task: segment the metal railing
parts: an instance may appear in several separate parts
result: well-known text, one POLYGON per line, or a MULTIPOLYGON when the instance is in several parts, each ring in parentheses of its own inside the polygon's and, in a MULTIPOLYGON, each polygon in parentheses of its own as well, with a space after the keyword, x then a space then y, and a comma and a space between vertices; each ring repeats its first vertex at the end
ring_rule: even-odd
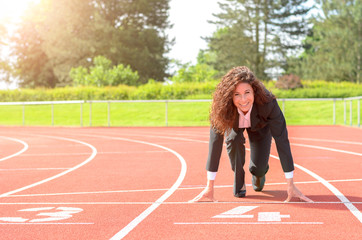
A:
MULTIPOLYGON (((0 102, 0 106, 11 105, 22 105, 22 125, 25 126, 26 119, 25 112, 25 107, 31 105, 51 105, 51 125, 54 126, 54 105, 59 104, 80 104, 80 126, 83 126, 83 104, 88 103, 89 105, 89 126, 92 126, 92 103, 107 103, 107 125, 111 127, 111 104, 118 103, 165 103, 165 126, 169 126, 169 103, 173 103, 178 102, 178 103, 203 102, 211 102, 211 98, 206 100, 86 100, 64 101, 44 101, 22 102, 0 102)), ((358 104, 357 109, 357 126, 360 127, 360 100, 362 99, 362 96, 346 98, 307 98, 303 99, 297 98, 279 98, 277 102, 281 102, 282 106, 282 110, 285 115, 286 110, 285 103, 291 101, 333 101, 333 124, 336 125, 336 101, 344 101, 344 124, 347 125, 347 103, 349 100, 350 104, 349 118, 350 120, 349 125, 353 126, 352 125, 352 101, 356 100, 358 104)))

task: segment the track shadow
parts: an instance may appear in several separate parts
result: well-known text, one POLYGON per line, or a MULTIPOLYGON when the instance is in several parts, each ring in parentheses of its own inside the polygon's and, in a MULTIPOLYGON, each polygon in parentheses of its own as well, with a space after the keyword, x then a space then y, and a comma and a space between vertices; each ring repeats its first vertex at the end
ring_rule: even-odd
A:
MULTIPOLYGON (((313 203, 307 203, 303 201, 298 198, 293 198, 290 203, 283 203, 287 197, 286 191, 274 190, 261 191, 263 192, 253 193, 247 194, 245 200, 252 200, 256 202, 260 201, 261 202, 266 203, 270 201, 274 203, 279 201, 284 204, 292 204, 297 207, 306 208, 330 209, 337 210, 348 210, 344 204, 349 202, 343 202, 333 194, 329 195, 308 195, 306 196, 314 201, 313 203)), ((345 196, 349 201, 351 203, 355 205, 358 209, 362 209, 362 197, 356 196, 345 196)))

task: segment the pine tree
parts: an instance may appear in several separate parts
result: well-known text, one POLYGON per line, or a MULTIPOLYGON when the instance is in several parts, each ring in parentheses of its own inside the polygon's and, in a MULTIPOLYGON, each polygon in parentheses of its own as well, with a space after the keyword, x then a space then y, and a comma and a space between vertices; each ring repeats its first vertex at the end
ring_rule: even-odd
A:
POLYGON ((215 68, 221 71, 225 71, 237 65, 247 65, 254 71, 259 78, 266 78, 269 70, 269 77, 271 77, 270 70, 274 68, 281 67, 284 63, 287 55, 295 52, 300 46, 299 38, 307 32, 307 28, 305 18, 311 8, 304 5, 308 0, 281 0, 277 1, 269 0, 224 0, 220 5, 222 12, 214 15, 218 20, 210 22, 218 25, 218 30, 213 36, 208 39, 210 51, 216 52, 217 60, 213 64, 215 68))

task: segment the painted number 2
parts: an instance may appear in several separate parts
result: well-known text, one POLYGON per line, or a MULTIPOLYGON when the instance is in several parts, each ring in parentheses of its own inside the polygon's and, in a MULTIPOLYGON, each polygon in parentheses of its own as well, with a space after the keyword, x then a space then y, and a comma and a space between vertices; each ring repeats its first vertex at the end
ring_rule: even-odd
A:
POLYGON ((75 214, 83 211, 84 210, 80 208, 66 207, 57 207, 59 208, 51 207, 44 207, 42 208, 31 208, 19 210, 19 212, 35 212, 37 217, 37 218, 32 219, 28 219, 20 217, 0 217, 0 221, 9 222, 24 222, 37 223, 46 222, 57 221, 66 219, 70 218, 75 214), (39 212, 41 213, 36 213, 39 212))

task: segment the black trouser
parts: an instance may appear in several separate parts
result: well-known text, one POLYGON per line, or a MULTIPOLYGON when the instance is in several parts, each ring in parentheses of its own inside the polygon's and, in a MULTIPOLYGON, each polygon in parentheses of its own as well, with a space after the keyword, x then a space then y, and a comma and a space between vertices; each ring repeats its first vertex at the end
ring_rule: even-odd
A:
MULTIPOLYGON (((245 129, 241 128, 236 132, 232 129, 226 136, 225 142, 232 169, 234 172, 234 187, 233 192, 235 196, 240 190, 243 186, 245 182, 245 173, 244 169, 245 159, 245 139, 243 133, 245 129)), ((250 146, 250 160, 249 171, 254 175, 259 177, 264 176, 267 172, 269 168, 268 162, 270 153, 271 143, 271 134, 269 129, 264 129, 263 134, 260 134, 260 132, 253 132, 248 128, 247 130, 249 138, 250 146)))

